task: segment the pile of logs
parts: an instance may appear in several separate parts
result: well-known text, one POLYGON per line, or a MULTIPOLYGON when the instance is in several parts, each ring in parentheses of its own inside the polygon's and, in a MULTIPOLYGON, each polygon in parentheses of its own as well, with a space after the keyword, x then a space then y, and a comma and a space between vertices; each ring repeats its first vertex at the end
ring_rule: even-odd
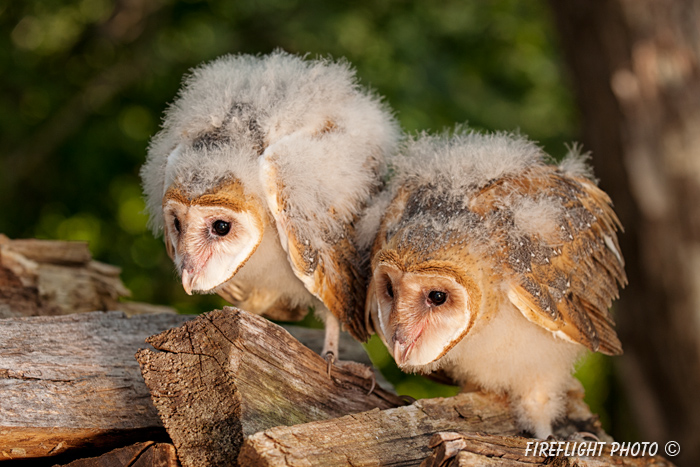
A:
MULTIPOLYGON (((165 309, 119 300, 128 293, 119 280, 119 269, 92 261, 85 244, 10 239, 0 237, 0 396, 0 467, 3 460, 31 459, 33 465, 108 466, 178 466, 236 465, 287 466, 397 465, 451 466, 492 465, 672 465, 661 457, 612 457, 604 453, 599 457, 526 455, 528 439, 517 429, 504 397, 477 392, 410 402, 379 386, 368 394, 373 381, 342 366, 333 366, 329 378, 326 361, 296 338, 319 348, 322 331, 285 328, 239 309, 226 308, 195 317, 178 315, 165 309)), ((582 431, 593 433, 602 441, 611 441, 583 402, 580 388, 570 394, 568 418, 556 431, 561 438, 582 431)), ((360 345, 350 339, 341 341, 341 357, 368 362, 360 345)))
POLYGON ((48 316, 100 310, 120 310, 129 315, 146 313, 175 312, 167 307, 134 302, 120 301, 121 297, 130 297, 130 292, 119 279, 120 268, 107 264, 93 261, 87 244, 83 242, 68 242, 30 239, 24 240, 11 240, 0 233, 0 318, 32 316, 48 316))

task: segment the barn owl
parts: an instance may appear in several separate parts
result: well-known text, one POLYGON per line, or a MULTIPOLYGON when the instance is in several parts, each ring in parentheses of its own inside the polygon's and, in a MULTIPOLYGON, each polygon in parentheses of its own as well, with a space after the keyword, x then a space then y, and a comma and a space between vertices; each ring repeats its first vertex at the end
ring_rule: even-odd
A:
POLYGON ((150 223, 156 235, 162 230, 168 254, 173 259, 186 293, 216 293, 245 310, 282 320, 301 319, 312 305, 326 324, 324 354, 331 361, 336 357, 340 323, 355 337, 365 341, 364 310, 367 275, 360 266, 361 258, 354 241, 355 221, 381 183, 387 153, 394 152, 400 133, 392 114, 378 98, 358 85, 354 72, 347 63, 328 60, 309 60, 279 51, 266 56, 229 55, 197 68, 187 78, 176 100, 165 113, 162 129, 151 141, 146 162, 141 171, 150 223))
POLYGON ((485 135, 461 130, 452 135, 414 137, 396 159, 396 174, 386 194, 369 211, 358 228, 366 242, 375 237, 371 258, 372 275, 367 300, 368 327, 373 326, 402 370, 427 373, 441 369, 456 382, 508 395, 518 426, 543 439, 552 434, 552 425, 563 413, 574 364, 586 349, 614 356, 622 352, 608 308, 626 279, 616 233, 621 228, 608 196, 593 183, 586 158, 574 150, 558 165, 548 165, 539 147, 521 136, 505 134, 485 135))

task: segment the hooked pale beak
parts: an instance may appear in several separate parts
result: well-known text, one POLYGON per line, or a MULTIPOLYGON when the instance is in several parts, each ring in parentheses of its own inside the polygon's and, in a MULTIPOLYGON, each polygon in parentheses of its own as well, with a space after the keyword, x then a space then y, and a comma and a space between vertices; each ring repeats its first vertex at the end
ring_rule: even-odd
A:
POLYGON ((394 341, 393 356, 396 362, 399 367, 403 367, 406 363, 410 354, 415 346, 415 340, 407 343, 401 343, 398 339, 394 341))
POLYGON ((192 295, 192 285, 196 276, 186 268, 182 270, 182 284, 185 291, 188 295, 192 295))

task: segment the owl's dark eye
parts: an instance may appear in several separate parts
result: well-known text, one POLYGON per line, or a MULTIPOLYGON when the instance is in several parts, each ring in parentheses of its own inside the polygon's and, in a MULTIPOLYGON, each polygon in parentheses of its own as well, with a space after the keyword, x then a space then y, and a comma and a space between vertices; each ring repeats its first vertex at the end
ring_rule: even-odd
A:
POLYGON ((231 226, 230 223, 222 220, 216 220, 212 225, 212 232, 219 236, 224 236, 228 234, 231 226))
POLYGON ((433 290, 428 294, 428 298, 431 303, 436 306, 440 306, 440 305, 444 304, 447 299, 447 293, 440 291, 433 290))
POLYGON ((394 298, 394 294, 392 285, 391 281, 387 281, 386 290, 387 293, 389 297, 393 299, 394 298))
POLYGON ((180 233, 181 233, 181 225, 179 219, 176 217, 174 220, 174 226, 177 232, 180 233))

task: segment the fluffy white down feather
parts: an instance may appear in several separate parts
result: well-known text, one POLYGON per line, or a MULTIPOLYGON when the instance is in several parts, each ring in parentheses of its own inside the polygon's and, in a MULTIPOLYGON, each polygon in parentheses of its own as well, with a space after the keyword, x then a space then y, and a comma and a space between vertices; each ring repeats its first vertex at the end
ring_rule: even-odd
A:
POLYGON ((365 203, 377 180, 376 168, 366 163, 366 158, 375 158, 383 172, 383 158, 394 150, 400 131, 392 115, 378 97, 359 87, 355 73, 346 62, 335 62, 329 59, 307 60, 278 50, 267 56, 233 55, 221 57, 192 71, 178 97, 166 112, 161 131, 152 139, 146 163, 141 170, 151 227, 158 235, 164 226, 161 205, 165 190, 167 157, 183 142, 173 167, 168 167, 169 177, 186 186, 192 195, 202 194, 216 185, 227 175, 243 180, 247 193, 264 198, 263 188, 260 183, 257 148, 260 136, 267 152, 274 151, 285 153, 279 160, 279 178, 284 181, 284 193, 300 234, 322 250, 324 242, 321 232, 336 233, 340 222, 348 222, 356 212, 356 206, 365 203), (191 144, 198 136, 220 129, 232 137, 225 145, 193 149, 191 144), (240 104, 255 116, 258 135, 248 129, 248 122, 230 121, 231 108, 240 104), (309 138, 330 121, 338 129, 309 138), (306 133, 306 138, 293 136, 306 133))
POLYGON ((458 126, 454 132, 446 132, 437 135, 421 134, 406 141, 398 156, 391 161, 395 168, 396 175, 392 180, 392 184, 400 186, 409 180, 439 181, 445 179, 449 173, 450 184, 456 195, 476 186, 482 186, 490 180, 521 172, 532 165, 540 163, 545 155, 539 146, 525 137, 510 133, 499 133, 485 134, 468 130, 458 126))
MULTIPOLYGON (((422 133, 404 140, 399 150, 388 160, 391 176, 387 189, 372 201, 358 225, 358 242, 362 245, 370 245, 374 240, 386 208, 401 187, 409 184, 430 186, 432 190, 458 203, 467 198, 465 194, 484 186, 490 181, 502 177, 521 174, 531 167, 545 164, 551 159, 536 143, 521 135, 507 132, 481 133, 459 125, 452 131, 446 131, 440 134, 422 133)), ((516 223, 513 235, 517 235, 519 230, 525 234, 533 233, 559 235, 556 218, 561 209, 561 205, 545 200, 520 199, 515 202, 514 214, 516 223)), ((594 181, 592 169, 588 163, 589 153, 581 153, 579 145, 573 145, 558 166, 561 171, 570 175, 584 177, 594 181)), ((438 230, 463 229, 463 219, 457 217, 437 226, 438 230)), ((427 213, 412 219, 413 225, 431 225, 436 221, 427 213)), ((483 246, 488 247, 488 231, 484 231, 483 246)), ((435 239, 430 238, 435 248, 435 239)))

